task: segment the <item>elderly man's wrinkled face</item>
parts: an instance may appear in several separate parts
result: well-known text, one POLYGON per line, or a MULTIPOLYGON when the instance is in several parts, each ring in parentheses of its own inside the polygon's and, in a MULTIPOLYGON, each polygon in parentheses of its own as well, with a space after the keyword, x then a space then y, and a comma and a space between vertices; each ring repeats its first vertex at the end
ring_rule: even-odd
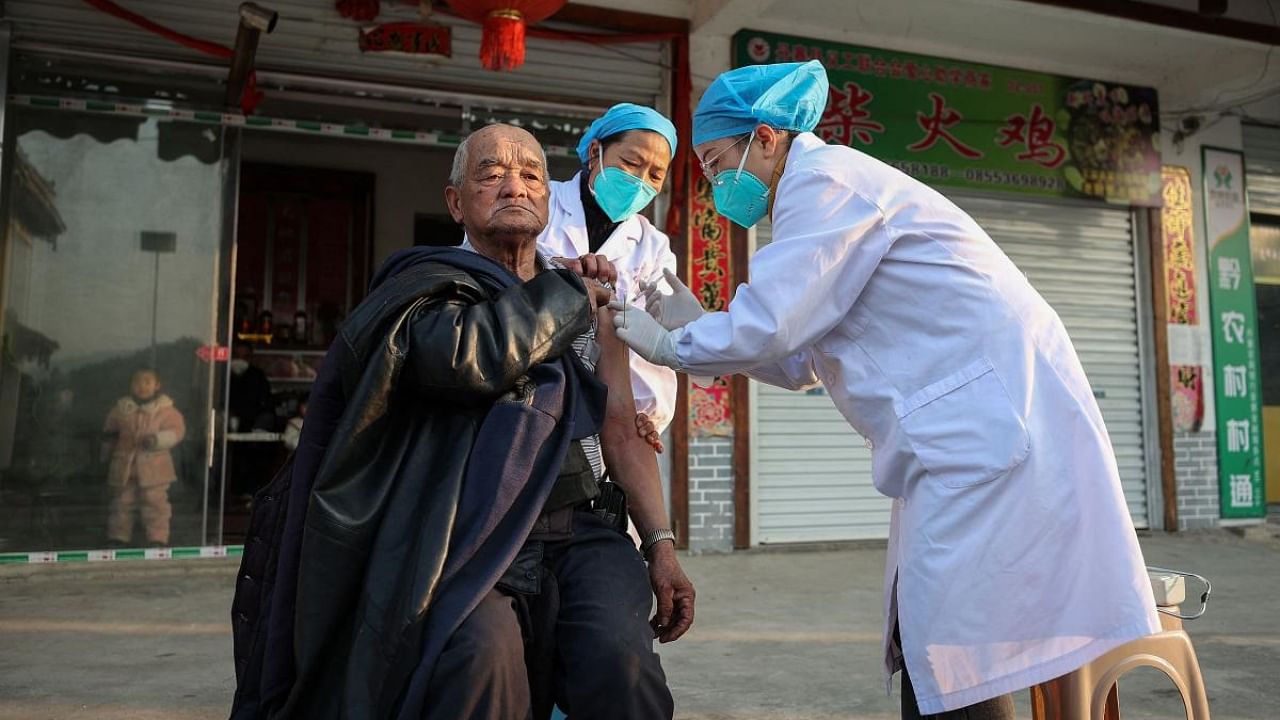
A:
POLYGON ((475 132, 469 139, 467 170, 460 187, 451 187, 446 190, 446 197, 452 217, 464 225, 469 237, 482 239, 521 238, 535 238, 546 225, 548 216, 547 169, 544 165, 541 147, 533 136, 524 130, 508 126, 492 126, 475 132))

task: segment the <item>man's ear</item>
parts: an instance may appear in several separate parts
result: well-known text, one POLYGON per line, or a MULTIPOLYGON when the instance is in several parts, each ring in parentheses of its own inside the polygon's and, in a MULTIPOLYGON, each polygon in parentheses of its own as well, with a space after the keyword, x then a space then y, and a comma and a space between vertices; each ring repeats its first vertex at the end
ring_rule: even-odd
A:
POLYGON ((447 186, 445 190, 446 202, 451 217, 459 224, 463 224, 463 217, 460 192, 454 186, 447 186))

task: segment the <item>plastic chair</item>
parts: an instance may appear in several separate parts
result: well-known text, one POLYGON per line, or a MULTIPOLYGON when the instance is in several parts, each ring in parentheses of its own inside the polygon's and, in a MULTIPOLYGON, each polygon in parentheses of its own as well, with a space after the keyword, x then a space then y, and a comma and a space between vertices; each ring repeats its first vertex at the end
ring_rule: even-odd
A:
POLYGON ((1188 720, 1209 720, 1210 716, 1206 692, 1194 650, 1185 630, 1166 631, 1127 643, 1069 674, 1033 689, 1033 716, 1038 720, 1114 720, 1119 718, 1116 685, 1121 676, 1137 667, 1153 667, 1165 673, 1173 682, 1183 700, 1188 720))
MULTIPOLYGON (((1196 655, 1189 637, 1183 629, 1178 607, 1186 595, 1180 579, 1172 584, 1167 575, 1152 578, 1163 628, 1162 632, 1132 641, 1114 649, 1071 673, 1031 689, 1033 716, 1034 720, 1119 720, 1117 683, 1122 675, 1138 667, 1151 667, 1161 671, 1170 678, 1182 699, 1187 720, 1211 720, 1207 696, 1196 655)), ((1200 600, 1207 604, 1209 582, 1205 581, 1206 589, 1200 600)))

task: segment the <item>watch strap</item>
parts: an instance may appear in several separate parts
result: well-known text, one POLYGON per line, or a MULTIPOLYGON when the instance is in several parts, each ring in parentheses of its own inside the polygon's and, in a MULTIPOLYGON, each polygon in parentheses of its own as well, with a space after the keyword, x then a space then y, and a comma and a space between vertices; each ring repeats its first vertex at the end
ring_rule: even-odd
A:
POLYGON ((646 534, 641 541, 640 550, 642 555, 647 560, 650 551, 654 545, 665 540, 670 540, 674 543, 676 538, 674 532, 669 529, 655 529, 646 534))

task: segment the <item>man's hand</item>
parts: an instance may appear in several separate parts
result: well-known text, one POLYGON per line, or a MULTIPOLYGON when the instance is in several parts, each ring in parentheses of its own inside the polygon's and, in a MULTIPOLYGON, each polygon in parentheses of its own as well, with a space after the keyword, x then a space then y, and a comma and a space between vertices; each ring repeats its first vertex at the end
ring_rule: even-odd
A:
POLYGON ((155 434, 149 434, 141 437, 138 444, 142 449, 150 451, 155 449, 158 444, 158 440, 155 434))
POLYGON ((567 269, 582 277, 592 297, 593 305, 598 308, 607 304, 613 297, 612 287, 616 284, 618 274, 616 268, 608 258, 602 255, 586 254, 574 259, 559 257, 552 259, 567 269))
POLYGON ((613 291, 609 288, 594 279, 584 277, 583 280, 591 296, 593 306, 598 309, 605 307, 614 297, 613 291))
POLYGON ((658 453, 664 452, 664 447, 661 441, 661 437, 657 430, 656 426, 648 416, 644 413, 637 413, 635 419, 637 435, 646 441, 658 453))
POLYGON ((592 279, 613 285, 617 283, 618 275, 616 267, 608 258, 602 255, 587 253, 575 259, 561 257, 553 258, 554 261, 584 278, 592 279))
POLYGON ((692 583, 685 574, 677 559, 673 543, 663 540, 650 549, 649 569, 651 584, 657 603, 657 610, 650 624, 657 639, 662 643, 673 642, 685 634, 693 624, 696 593, 692 583))

